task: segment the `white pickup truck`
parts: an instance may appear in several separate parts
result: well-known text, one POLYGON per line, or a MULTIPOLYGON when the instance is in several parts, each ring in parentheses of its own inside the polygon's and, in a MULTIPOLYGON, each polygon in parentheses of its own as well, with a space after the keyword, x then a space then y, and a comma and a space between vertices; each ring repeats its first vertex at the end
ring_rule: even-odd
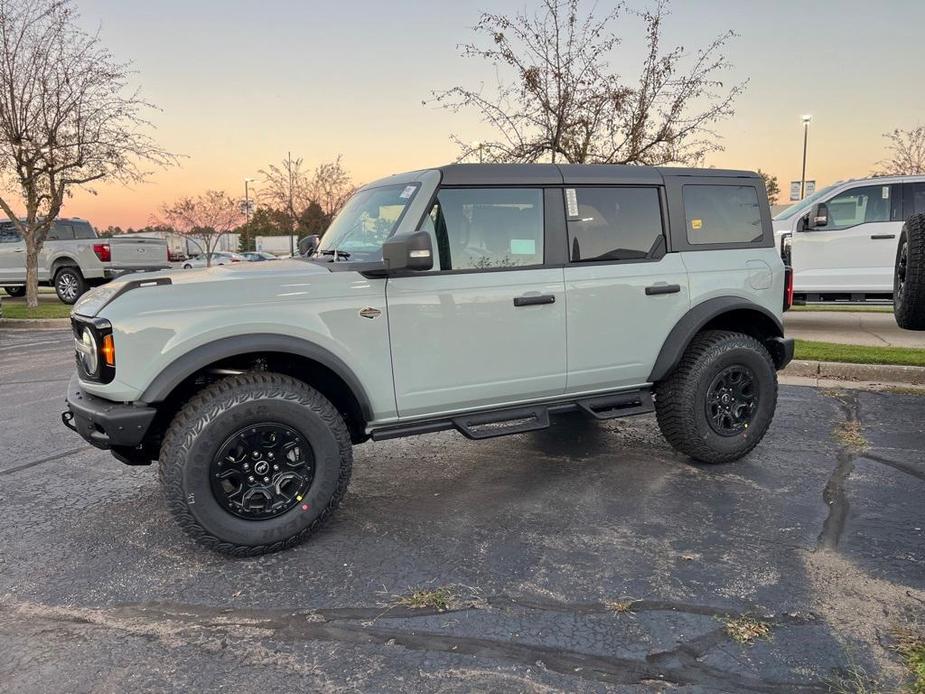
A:
MULTIPOLYGON (((127 273, 169 268, 167 245, 163 239, 133 236, 128 238, 99 238, 88 221, 75 218, 68 219, 62 218, 53 223, 39 256, 38 277, 40 284, 53 286, 62 303, 72 304, 90 288, 127 273)), ((7 220, 0 223, 0 284, 9 295, 16 297, 25 294, 26 265, 25 244, 13 223, 7 220)))
POLYGON ((773 219, 773 226, 784 261, 793 267, 795 297, 797 301, 856 301, 893 299, 895 270, 903 225, 912 215, 925 213, 925 176, 890 176, 843 181, 823 189, 777 214, 773 219))

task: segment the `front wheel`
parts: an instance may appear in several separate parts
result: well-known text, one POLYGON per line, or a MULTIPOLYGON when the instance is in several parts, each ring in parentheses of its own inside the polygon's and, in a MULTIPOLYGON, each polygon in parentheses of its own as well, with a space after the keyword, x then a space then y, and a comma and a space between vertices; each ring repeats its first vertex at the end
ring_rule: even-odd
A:
POLYGON ((736 460, 750 452, 763 438, 774 416, 777 398, 777 376, 771 357, 763 345, 752 337, 739 333, 724 331, 704 331, 696 336, 688 347, 674 371, 656 387, 656 415, 662 434, 674 448, 698 461, 706 463, 721 463, 736 460))
POLYGON ((223 379, 200 391, 176 416, 165 436, 160 455, 160 479, 169 510, 182 529, 199 543, 217 551, 242 557, 281 550, 303 541, 324 523, 346 492, 352 465, 351 439, 341 415, 322 394, 299 380, 278 374, 254 372, 223 379))
POLYGON ((925 330, 925 214, 918 214, 910 217, 904 225, 901 232, 897 252, 894 275, 894 314, 897 325, 901 328, 911 330, 925 330))

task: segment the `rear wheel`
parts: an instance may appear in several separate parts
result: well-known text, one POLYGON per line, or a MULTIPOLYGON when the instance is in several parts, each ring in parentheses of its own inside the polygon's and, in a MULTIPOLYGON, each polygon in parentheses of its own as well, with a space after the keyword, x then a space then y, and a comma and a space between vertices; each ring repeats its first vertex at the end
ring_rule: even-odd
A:
POLYGON ((74 304, 81 295, 87 291, 88 287, 87 283, 78 268, 72 267, 63 267, 56 272, 54 282, 55 290, 58 297, 62 302, 69 305, 74 304))
POLYGON ((10 296, 15 298, 19 298, 25 295, 26 291, 26 286, 8 286, 4 288, 5 292, 10 296))
POLYGON ((704 331, 696 336, 688 347, 676 369, 656 387, 656 415, 662 433, 674 448, 700 462, 709 463, 731 462, 747 454, 761 441, 771 423, 776 408, 777 392, 776 372, 769 353, 761 343, 747 335, 725 331, 704 331))
POLYGON ((897 324, 900 328, 911 330, 925 330, 925 215, 919 214, 909 218, 901 231, 896 260, 894 278, 894 313, 897 324))
POLYGON ((165 435, 160 457, 160 479, 169 510, 184 531, 201 544, 220 552, 242 556, 260 554, 284 549, 303 541, 324 523, 346 492, 352 468, 352 451, 349 433, 340 414, 324 396, 304 383, 290 377, 271 373, 248 373, 221 380, 198 393, 177 415, 165 435))

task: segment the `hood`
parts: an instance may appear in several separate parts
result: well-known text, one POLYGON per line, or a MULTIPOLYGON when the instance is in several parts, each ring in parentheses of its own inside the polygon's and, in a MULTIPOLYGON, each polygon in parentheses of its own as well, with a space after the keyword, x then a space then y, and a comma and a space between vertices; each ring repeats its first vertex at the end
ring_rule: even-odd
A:
MULTIPOLYGON (((127 274, 84 294, 73 307, 73 313, 89 317, 97 316, 102 309, 118 297, 130 291, 147 289, 159 285, 169 285, 183 289, 187 292, 196 291, 196 285, 212 290, 218 285, 248 281, 263 283, 285 284, 292 281, 302 281, 309 277, 318 278, 332 273, 323 264, 297 259, 286 259, 272 262, 244 262, 198 269, 183 269, 127 274)), ((233 291, 229 285, 227 291, 233 291)))

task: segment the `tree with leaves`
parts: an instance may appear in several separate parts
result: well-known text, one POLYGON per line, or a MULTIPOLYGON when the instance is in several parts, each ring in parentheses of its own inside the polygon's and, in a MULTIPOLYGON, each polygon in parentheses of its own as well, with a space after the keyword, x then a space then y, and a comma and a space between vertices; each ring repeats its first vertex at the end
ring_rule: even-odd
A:
POLYGON ((890 142, 887 146, 888 157, 878 163, 873 175, 914 175, 925 174, 925 126, 920 125, 909 129, 896 129, 883 135, 890 142))
POLYGON ((176 232, 192 239, 205 255, 206 265, 210 267, 212 257, 222 237, 238 226, 240 212, 237 202, 222 191, 211 190, 197 197, 184 197, 169 205, 165 205, 162 209, 163 220, 159 222, 173 228, 176 232))
POLYGON ((764 182, 767 192, 768 199, 770 205, 777 205, 780 193, 778 178, 758 169, 757 172, 764 182))
POLYGON ((71 0, 0 0, 0 171, 3 175, 0 206, 25 241, 26 293, 28 306, 38 306, 38 257, 53 221, 59 214, 65 199, 79 189, 93 191, 93 186, 106 181, 137 182, 145 179, 149 167, 169 166, 177 161, 147 134, 150 124, 143 115, 154 108, 135 91, 128 90, 130 65, 118 62, 101 43, 98 33, 88 34, 78 26, 76 8, 71 0))
POLYGON ((717 122, 732 115, 734 102, 744 89, 745 83, 725 87, 722 77, 730 66, 723 52, 734 32, 723 33, 692 55, 680 47, 662 48, 662 28, 668 12, 668 0, 658 0, 651 10, 633 11, 620 4, 606 13, 599 13, 594 3, 585 11, 583 0, 542 0, 538 12, 507 15, 484 12, 474 27, 477 40, 464 46, 462 56, 488 62, 499 77, 493 88, 454 87, 433 93, 431 102, 454 111, 473 110, 494 133, 494 139, 470 145, 466 139, 452 136, 460 150, 460 158, 499 162, 555 162, 658 165, 701 162, 707 153, 722 149, 712 128, 717 122), (628 80, 613 70, 609 62, 621 42, 613 27, 625 14, 641 21, 647 47, 638 78, 628 80))

